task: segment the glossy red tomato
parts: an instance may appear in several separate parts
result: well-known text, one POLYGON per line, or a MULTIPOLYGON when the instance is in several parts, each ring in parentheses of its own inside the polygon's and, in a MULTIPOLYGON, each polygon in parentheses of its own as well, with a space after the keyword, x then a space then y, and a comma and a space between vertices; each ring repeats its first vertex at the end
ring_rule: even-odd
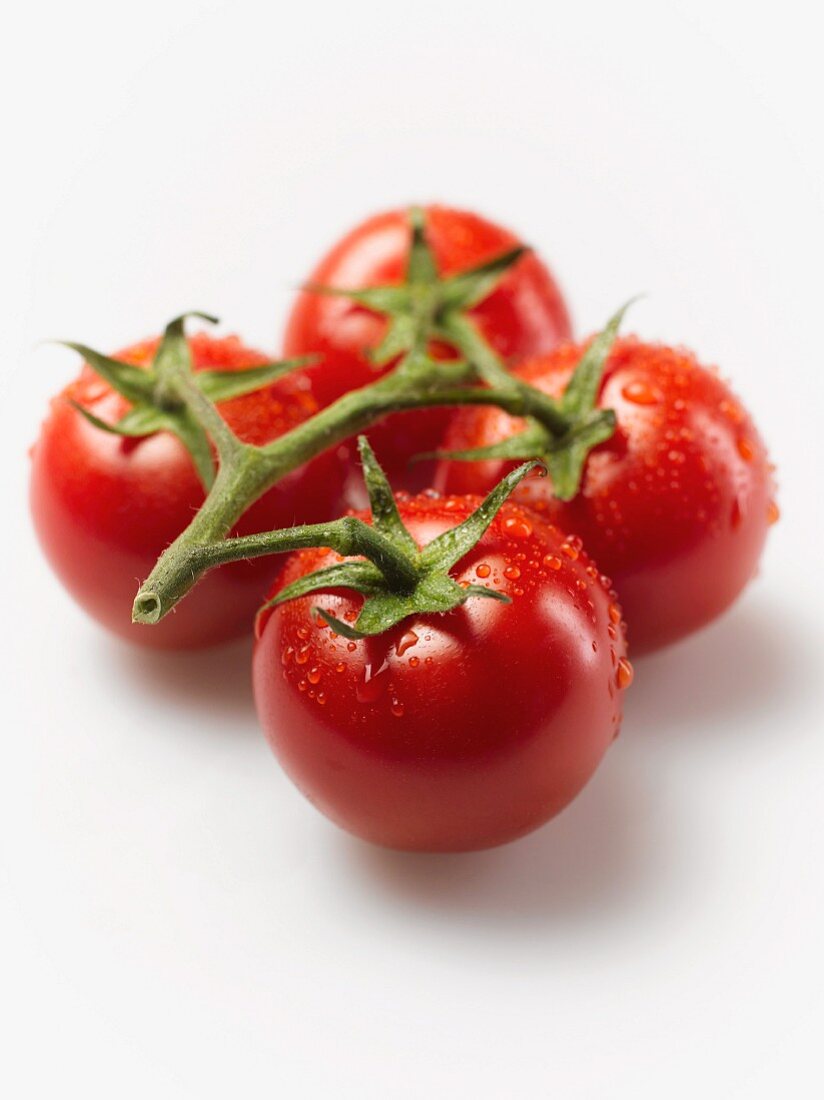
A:
MULTIPOLYGON (((131 606, 140 581, 146 577, 161 552, 188 524, 205 497, 189 453, 175 437, 165 432, 139 439, 125 439, 96 428, 70 405, 71 399, 109 423, 117 421, 129 404, 86 366, 79 378, 53 401, 32 454, 31 505, 39 542, 55 572, 80 605, 100 623, 132 642, 160 648, 188 648, 216 644, 251 630, 254 614, 282 561, 275 557, 231 564, 207 576, 171 616, 152 628, 131 624, 131 606)), ((240 533, 330 518, 339 511, 343 469, 335 454, 322 456, 274 487, 249 510, 237 527, 240 533)), ((318 407, 301 372, 278 380, 266 389, 222 403, 221 411, 234 430, 247 442, 262 443, 280 435, 310 417, 318 407)), ((237 370, 267 362, 265 357, 243 346, 236 337, 217 339, 201 333, 189 339, 195 369, 237 370)), ((150 362, 158 343, 154 339, 128 349, 117 357, 137 365, 150 362)))
MULTIPOLYGON (((579 535, 601 569, 613 579, 625 610, 633 654, 665 645, 705 625, 731 605, 755 572, 769 525, 777 517, 770 466, 764 445, 750 417, 716 372, 702 368, 688 351, 623 339, 616 343, 606 366, 598 405, 616 410, 618 426, 613 437, 590 453, 579 494, 566 504, 552 497, 550 480, 524 482, 514 496, 527 502, 565 530, 579 535)), ((460 412, 443 442, 448 451, 487 445, 506 437, 523 425, 496 409, 473 409, 460 412)), ((550 395, 560 396, 583 349, 568 343, 549 356, 527 362, 515 372, 550 395)), ((456 492, 483 492, 498 481, 508 463, 443 463, 436 480, 440 487, 456 492)))
MULTIPOLYGON (((311 371, 316 394, 324 406, 345 392, 372 382, 380 375, 366 357, 366 351, 378 345, 387 328, 385 319, 346 299, 301 292, 287 322, 283 352, 288 356, 319 352, 323 363, 311 371)), ((527 253, 505 274, 493 292, 471 312, 486 338, 503 358, 515 360, 549 351, 570 335, 569 317, 558 286, 534 253, 527 253)), ((410 242, 409 212, 396 210, 370 217, 342 238, 312 271, 309 283, 348 289, 400 283, 404 277, 410 242)), ((489 260, 517 244, 519 240, 509 231, 470 212, 434 205, 425 208, 428 240, 440 274, 448 277, 489 260)), ((407 470, 409 457, 435 448, 451 415, 450 409, 432 409, 394 415, 370 431, 369 437, 393 484, 421 487, 421 473, 407 470)))
MULTIPOLYGON (((451 573, 458 581, 492 587, 511 596, 512 604, 474 597, 448 614, 411 617, 381 636, 352 642, 334 633, 312 610, 318 607, 352 623, 362 597, 342 590, 298 599, 261 614, 253 664, 254 694, 263 728, 284 768, 308 799, 341 827, 374 843, 401 849, 444 851, 482 848, 507 842, 535 829, 559 811, 582 789, 620 728, 622 690, 631 680, 619 607, 576 540, 570 540, 524 508, 506 503, 482 539, 451 573)), ((465 519, 480 501, 470 497, 437 498, 424 494, 399 500, 400 516, 420 546, 465 519)), ((291 556, 274 589, 341 559, 328 551, 314 549, 291 556)))

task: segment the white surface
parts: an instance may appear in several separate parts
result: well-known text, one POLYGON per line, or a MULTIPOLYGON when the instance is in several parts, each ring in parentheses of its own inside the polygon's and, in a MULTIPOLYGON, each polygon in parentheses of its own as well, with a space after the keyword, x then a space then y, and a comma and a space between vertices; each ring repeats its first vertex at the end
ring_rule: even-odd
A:
POLYGON ((4 124, 3 222, 4 748, 0 786, 0 1092, 16 1098, 62 1095, 70 1082, 86 1097, 371 1097, 578 1098, 822 1096, 824 798, 822 794, 821 445, 812 417, 821 406, 822 76, 813 4, 786 2, 776 11, 733 3, 509 4, 443 3, 253 5, 148 0, 137 7, 84 1, 21 7, 0 68, 4 124), (37 555, 25 510, 26 453, 49 394, 76 369, 69 353, 31 347, 52 334, 113 348, 154 330, 181 308, 213 309, 252 340, 273 347, 293 287, 331 238, 376 207, 432 196, 478 208, 521 230, 555 266, 584 332, 636 290, 650 293, 631 318, 642 335, 686 342, 729 374, 760 422, 779 466, 783 520, 772 535, 761 578, 729 618, 683 646, 639 664, 622 737, 581 799, 553 825, 513 847, 466 858, 403 858, 365 849, 316 816, 281 775, 257 730, 249 696, 246 646, 200 658, 147 657, 112 642, 75 610, 37 555))

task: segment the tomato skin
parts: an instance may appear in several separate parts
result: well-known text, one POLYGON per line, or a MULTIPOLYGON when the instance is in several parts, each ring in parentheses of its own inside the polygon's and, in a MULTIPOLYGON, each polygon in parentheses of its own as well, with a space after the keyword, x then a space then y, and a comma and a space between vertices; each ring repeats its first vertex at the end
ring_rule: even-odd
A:
MULTIPOLYGON (((629 674, 620 611, 585 554, 530 511, 507 503, 479 544, 452 570, 456 580, 491 586, 512 596, 511 604, 476 597, 447 615, 413 616, 381 636, 352 643, 321 624, 313 609, 319 607, 352 621, 362 598, 342 590, 302 598, 261 614, 253 662, 253 686, 261 724, 282 766, 309 800, 339 826, 373 843, 399 849, 430 851, 472 850, 502 844, 534 830, 559 811, 581 790, 619 730, 623 687, 629 674)), ((470 497, 432 499, 425 495, 400 500, 401 517, 421 545, 464 519, 479 501, 470 497)), ((293 554, 274 589, 339 558, 326 550, 293 554)))
MULTIPOLYGON (((598 405, 615 409, 618 425, 614 437, 590 453, 580 493, 567 504, 552 498, 549 480, 522 485, 514 494, 566 531, 574 531, 618 589, 629 625, 629 638, 634 655, 669 644, 709 623, 731 604, 753 576, 774 514, 772 477, 765 446, 749 415, 716 373, 700 366, 690 352, 628 339, 617 341, 605 371, 598 405)), ((442 444, 450 450, 487 445, 507 436, 521 425, 498 410, 471 409, 458 415, 442 444)), ((548 356, 525 363, 515 373, 551 395, 560 395, 583 349, 570 343, 548 356)), ((436 485, 451 492, 484 492, 503 474, 506 464, 444 462, 436 473, 436 485)))
MULTIPOLYGON (((301 292, 288 319, 284 341, 285 356, 319 353, 323 362, 310 370, 317 397, 323 406, 350 390, 367 385, 383 373, 367 360, 366 351, 377 346, 386 330, 386 320, 346 299, 301 292)), ((570 321, 562 295, 551 274, 534 253, 527 253, 505 274, 493 292, 471 314, 488 341, 504 359, 520 359, 546 352, 571 335, 570 321)), ((351 289, 402 282, 411 238, 407 210, 394 210, 370 217, 344 236, 319 263, 307 281, 312 284, 351 289)), ((451 275, 485 262, 518 243, 518 238, 509 231, 470 212, 432 204, 426 208, 427 237, 441 275, 451 275)), ((436 447, 453 411, 442 407, 394 415, 371 430, 368 437, 394 485, 419 488, 424 484, 421 469, 407 469, 409 457, 436 447)))
MULTIPOLYGON (((283 561, 275 557, 231 564, 209 574, 169 617, 152 628, 131 624, 131 606, 140 581, 145 578, 166 546, 186 527, 205 496, 189 454, 177 439, 165 432, 141 439, 125 439, 93 427, 68 403, 71 398, 109 423, 118 420, 129 404, 86 366, 78 379, 53 400, 32 453, 30 500, 36 533, 50 565, 77 602, 99 623, 131 642, 158 649, 197 648, 217 644, 251 631, 253 616, 283 561)), ((239 534, 328 518, 339 513, 344 470, 338 455, 323 455, 275 486, 248 511, 236 528, 239 534)), ((219 406, 227 421, 246 442, 261 443, 280 435, 313 414, 317 406, 300 371, 259 392, 235 398, 219 406)), ((217 339, 199 333, 189 340, 195 369, 239 369, 264 363, 267 358, 244 347, 236 337, 217 339)), ((150 361, 158 343, 154 339, 128 349, 117 357, 140 366, 150 361)))

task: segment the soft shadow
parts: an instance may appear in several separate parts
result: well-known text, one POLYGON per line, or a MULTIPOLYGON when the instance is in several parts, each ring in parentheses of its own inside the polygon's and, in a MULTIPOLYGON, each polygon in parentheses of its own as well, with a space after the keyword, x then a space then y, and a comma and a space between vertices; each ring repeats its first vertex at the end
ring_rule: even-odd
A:
POLYGON ((100 666, 112 676, 127 683, 136 696, 146 693, 171 707, 183 706, 188 710, 207 713, 211 716, 234 720, 228 728, 235 730, 237 719, 254 719, 254 706, 251 685, 251 637, 217 647, 197 651, 183 652, 145 649, 105 637, 99 641, 97 657, 100 666))
POLYGON ((594 780, 565 812, 537 832, 513 844, 487 851, 454 855, 428 855, 393 852, 350 841, 341 841, 356 870, 367 876, 397 900, 492 924, 581 922, 607 919, 621 906, 637 906, 647 887, 661 881, 656 867, 665 857, 660 845, 661 822, 650 825, 651 805, 639 776, 629 774, 618 745, 607 756, 594 780))
POLYGON ((635 681, 626 698, 624 728, 627 736, 708 736, 750 736, 753 727, 747 720, 758 715, 761 729, 765 710, 781 714, 784 699, 807 690, 816 676, 803 623, 784 605, 747 601, 733 609, 726 617, 688 640, 657 653, 637 660, 635 681))

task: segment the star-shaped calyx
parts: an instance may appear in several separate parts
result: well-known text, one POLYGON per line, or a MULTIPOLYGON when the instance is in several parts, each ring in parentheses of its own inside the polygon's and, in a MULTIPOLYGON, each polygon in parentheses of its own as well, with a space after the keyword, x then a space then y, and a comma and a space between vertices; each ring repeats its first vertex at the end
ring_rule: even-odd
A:
POLYGON ((311 573, 286 586, 262 610, 317 592, 345 588, 365 596, 358 618, 352 627, 323 610, 316 611, 338 634, 355 639, 380 634, 411 615, 448 612, 473 597, 490 598, 509 603, 505 594, 476 584, 461 586, 450 574, 450 570, 474 547, 493 521, 508 496, 531 471, 542 466, 538 461, 527 462, 505 477, 468 518, 419 549, 403 522, 390 486, 366 438, 361 436, 358 443, 372 514, 371 525, 352 515, 313 529, 312 539, 301 545, 324 545, 346 555, 362 555, 366 560, 346 561, 311 573))
POLYGON ((494 446, 440 455, 426 454, 417 458, 446 457, 463 460, 539 458, 548 468, 556 497, 568 501, 578 492, 585 461, 591 449, 613 435, 616 422, 612 410, 596 408, 602 371, 627 306, 618 311, 586 349, 560 401, 552 398, 511 374, 475 324, 470 311, 493 291, 502 276, 528 249, 520 244, 481 265, 448 277, 440 276, 426 236, 425 213, 418 207, 409 212, 411 231, 410 249, 404 281, 398 285, 350 289, 310 286, 315 292, 345 297, 387 318, 388 328, 380 344, 369 354, 379 367, 402 355, 399 370, 412 372, 426 355, 432 340, 449 345, 470 365, 481 382, 522 408, 527 424, 525 430, 494 446))
POLYGON ((204 313, 192 311, 179 316, 167 324, 151 364, 143 368, 104 355, 82 344, 63 341, 59 343, 78 352, 89 366, 115 390, 130 402, 131 407, 117 423, 107 423, 76 402, 70 402, 85 419, 99 429, 127 437, 142 437, 166 430, 177 436, 190 452, 200 478, 207 490, 212 485, 215 475, 214 455, 207 433, 179 392, 178 381, 184 376, 192 379, 200 393, 212 404, 264 388, 282 375, 309 362, 311 357, 273 362, 234 371, 214 370, 193 371, 190 348, 185 336, 184 325, 187 317, 195 317, 210 323, 217 323, 217 318, 204 313))
POLYGON ((597 408, 597 404, 604 368, 622 320, 631 300, 615 313, 604 328, 588 343, 557 405, 568 426, 560 433, 554 432, 534 417, 527 418, 527 428, 495 444, 467 450, 434 452, 421 457, 466 461, 539 459, 545 464, 551 478, 554 495, 562 500, 571 500, 579 488, 585 462, 591 450, 614 435, 616 420, 613 410, 597 408))
POLYGON ((453 321, 478 304, 494 290, 503 274, 529 250, 525 245, 518 245, 504 251, 487 262, 450 276, 440 276, 434 256, 427 240, 425 214, 421 208, 413 207, 409 212, 411 239, 404 280, 401 284, 351 289, 310 284, 307 289, 320 294, 343 297, 387 318, 388 324, 384 338, 368 354, 375 366, 384 366, 395 358, 411 352, 424 352, 429 342, 435 340, 455 345, 449 331, 453 321))

